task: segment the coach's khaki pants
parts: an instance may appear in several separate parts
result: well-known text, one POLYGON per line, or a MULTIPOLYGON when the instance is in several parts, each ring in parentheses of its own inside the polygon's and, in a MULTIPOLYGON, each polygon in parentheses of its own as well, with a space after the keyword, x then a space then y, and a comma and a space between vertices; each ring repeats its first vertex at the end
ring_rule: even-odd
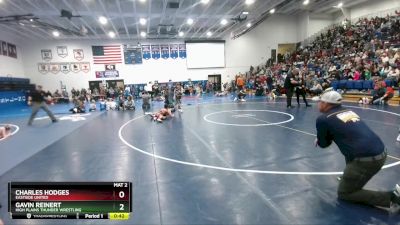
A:
POLYGON ((363 162, 355 161, 348 163, 344 171, 344 173, 339 185, 338 192, 338 198, 346 201, 374 206, 386 207, 389 208, 391 200, 391 192, 381 192, 377 191, 365 190, 363 188, 372 177, 380 171, 385 162, 386 157, 380 160, 368 162, 363 162))

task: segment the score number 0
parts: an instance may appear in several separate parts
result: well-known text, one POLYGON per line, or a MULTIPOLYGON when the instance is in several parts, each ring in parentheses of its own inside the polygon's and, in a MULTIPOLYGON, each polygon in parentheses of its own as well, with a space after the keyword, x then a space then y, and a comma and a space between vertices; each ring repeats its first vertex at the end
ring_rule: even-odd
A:
MULTIPOLYGON (((122 199, 126 196, 125 195, 124 191, 120 191, 118 195, 120 199, 122 199)), ((124 211, 124 204, 120 204, 120 211, 124 211)))

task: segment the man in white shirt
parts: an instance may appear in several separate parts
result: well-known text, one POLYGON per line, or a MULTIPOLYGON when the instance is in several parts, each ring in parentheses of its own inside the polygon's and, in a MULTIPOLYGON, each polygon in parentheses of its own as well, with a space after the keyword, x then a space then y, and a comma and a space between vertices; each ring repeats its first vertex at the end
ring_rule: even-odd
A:
POLYGON ((144 88, 145 91, 149 93, 148 94, 152 95, 151 96, 151 100, 153 100, 153 87, 152 82, 149 82, 144 88))

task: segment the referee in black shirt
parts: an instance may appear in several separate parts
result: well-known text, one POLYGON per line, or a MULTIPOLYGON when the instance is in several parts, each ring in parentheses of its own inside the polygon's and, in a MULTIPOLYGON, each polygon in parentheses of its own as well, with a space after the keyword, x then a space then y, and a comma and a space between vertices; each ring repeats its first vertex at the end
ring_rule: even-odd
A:
POLYGON ((299 82, 294 79, 295 76, 299 75, 299 71, 296 69, 295 69, 290 72, 288 66, 287 68, 287 75, 284 82, 284 88, 286 89, 287 103, 287 108, 293 108, 291 104, 293 95, 294 93, 294 88, 299 85, 299 82))
POLYGON ((322 148, 326 148, 335 142, 344 156, 346 161, 346 166, 338 188, 338 198, 350 202, 369 205, 397 209, 400 204, 400 186, 396 185, 394 191, 387 191, 387 192, 367 190, 362 189, 372 177, 380 171, 386 160, 387 154, 384 144, 380 138, 366 125, 356 113, 349 109, 341 106, 342 96, 337 92, 333 90, 327 90, 320 98, 319 107, 319 111, 323 113, 316 121, 317 135, 316 145, 322 148))
POLYGON ((42 86, 38 85, 35 90, 31 92, 31 93, 28 99, 28 104, 32 106, 32 110, 30 118, 28 124, 29 126, 32 125, 33 120, 37 113, 40 109, 41 108, 46 112, 53 122, 57 122, 57 120, 53 114, 49 109, 47 106, 47 105, 44 100, 45 93, 42 89, 42 86))

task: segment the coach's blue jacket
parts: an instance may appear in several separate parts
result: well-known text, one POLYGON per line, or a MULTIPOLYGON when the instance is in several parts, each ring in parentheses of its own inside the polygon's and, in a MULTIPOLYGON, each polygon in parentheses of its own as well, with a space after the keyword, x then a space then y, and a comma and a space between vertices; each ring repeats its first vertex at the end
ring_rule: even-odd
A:
POLYGON ((318 145, 323 148, 328 147, 333 141, 335 142, 346 159, 346 162, 350 162, 355 159, 353 158, 375 156, 381 154, 385 148, 381 139, 362 121, 358 115, 351 110, 344 108, 341 106, 337 106, 319 117, 316 122, 318 145))

